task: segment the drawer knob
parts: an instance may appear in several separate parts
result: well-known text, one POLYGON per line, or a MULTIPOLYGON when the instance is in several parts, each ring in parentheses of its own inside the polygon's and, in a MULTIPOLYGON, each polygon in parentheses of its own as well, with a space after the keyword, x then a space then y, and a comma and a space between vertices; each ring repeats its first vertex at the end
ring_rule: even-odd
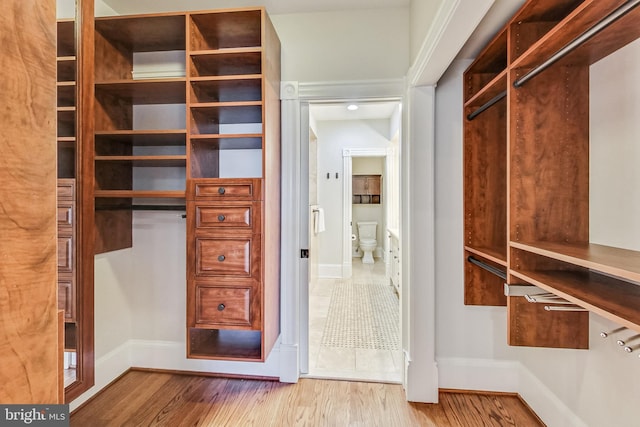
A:
POLYGON ((219 215, 218 218, 219 221, 221 222, 225 221, 226 218, 225 215, 219 215))
POLYGON ((218 257, 218 261, 221 262, 223 262, 225 260, 225 256, 223 255, 219 255, 218 257))
POLYGON ((221 303, 222 304, 219 304, 217 308, 219 310, 217 311, 222 311, 226 308, 225 304, 221 303))
POLYGON ((219 187, 218 192, 218 193, 222 195, 225 194, 226 191, 224 187, 219 187))

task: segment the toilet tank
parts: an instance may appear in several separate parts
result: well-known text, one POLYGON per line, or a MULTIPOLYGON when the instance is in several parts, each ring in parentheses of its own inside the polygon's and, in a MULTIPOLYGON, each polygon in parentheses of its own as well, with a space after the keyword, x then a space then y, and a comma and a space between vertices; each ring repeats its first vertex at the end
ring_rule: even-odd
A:
POLYGON ((364 222, 357 222, 358 229, 359 239, 370 239, 375 240, 377 236, 376 237, 376 232, 377 222, 373 221, 366 221, 364 222))

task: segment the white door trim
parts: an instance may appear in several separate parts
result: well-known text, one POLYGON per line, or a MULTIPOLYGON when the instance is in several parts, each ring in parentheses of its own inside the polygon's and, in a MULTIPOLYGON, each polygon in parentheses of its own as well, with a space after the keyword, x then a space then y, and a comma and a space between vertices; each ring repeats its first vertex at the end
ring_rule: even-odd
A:
MULTIPOLYGON (((343 180, 343 254, 342 278, 347 279, 352 276, 352 251, 351 244, 352 224, 352 157, 383 157, 385 160, 385 173, 390 170, 389 165, 391 158, 391 149, 387 148, 345 148, 343 151, 343 168, 342 172, 343 180)), ((389 194, 387 186, 389 180, 385 178, 384 183, 385 187, 383 192, 383 196, 389 194)), ((382 236, 387 235, 383 230, 382 236)))

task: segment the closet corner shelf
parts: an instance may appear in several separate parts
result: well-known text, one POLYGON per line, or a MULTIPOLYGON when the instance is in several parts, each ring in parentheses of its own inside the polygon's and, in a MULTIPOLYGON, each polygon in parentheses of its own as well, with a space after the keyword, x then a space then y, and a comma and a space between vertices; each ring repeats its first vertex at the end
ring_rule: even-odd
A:
MULTIPOLYGON (((540 64, 595 24, 603 14, 603 10, 613 11, 624 2, 617 0, 585 0, 582 4, 528 49, 519 57, 513 61, 511 68, 530 68, 540 64)), ((596 36, 597 42, 592 39, 586 42, 583 46, 572 53, 572 63, 581 62, 591 64, 608 55, 622 46, 634 40, 640 36, 640 26, 636 24, 640 17, 640 6, 636 8, 601 32, 606 36, 596 36)))
POLYGON ((595 244, 558 243, 552 242, 512 242, 509 243, 511 247, 582 267, 618 277, 622 279, 640 283, 640 252, 624 249, 595 244))
POLYGON ((634 330, 640 333, 640 286, 622 282, 614 278, 587 271, 518 271, 510 270, 511 275, 537 286, 616 323, 634 330))
POLYGON ((507 266, 506 258, 506 254, 499 250, 495 248, 483 247, 477 247, 465 246, 464 248, 466 251, 483 258, 505 267, 507 266))
POLYGON ((505 69, 468 100, 464 105, 465 108, 474 107, 479 107, 486 103, 507 89, 507 70, 505 69))

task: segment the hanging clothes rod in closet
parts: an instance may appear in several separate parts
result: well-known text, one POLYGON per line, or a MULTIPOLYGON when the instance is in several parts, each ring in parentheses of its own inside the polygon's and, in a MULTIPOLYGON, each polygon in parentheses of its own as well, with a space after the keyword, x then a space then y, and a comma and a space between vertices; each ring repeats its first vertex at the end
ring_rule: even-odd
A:
POLYGON ((468 256, 467 261, 482 268, 499 277, 506 281, 507 277, 506 273, 502 271, 497 268, 492 266, 477 259, 471 256, 468 256))
POLYGON ((611 13, 560 49, 545 61, 522 76, 514 81, 513 86, 517 88, 521 87, 526 82, 537 75, 562 58, 604 29, 628 13, 640 4, 640 0, 630 0, 611 13))
POLYGON ((471 113, 466 116, 469 121, 476 119, 475 118, 479 115, 498 102, 502 99, 508 94, 506 90, 500 93, 488 101, 477 109, 471 113))

